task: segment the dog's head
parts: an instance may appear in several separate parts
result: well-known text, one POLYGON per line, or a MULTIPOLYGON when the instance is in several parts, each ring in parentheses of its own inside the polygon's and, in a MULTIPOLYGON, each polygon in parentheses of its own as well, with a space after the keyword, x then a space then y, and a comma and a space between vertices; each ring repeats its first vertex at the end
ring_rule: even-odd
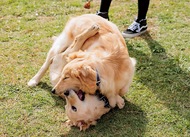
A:
POLYGON ((106 108, 104 102, 99 99, 96 95, 92 95, 83 93, 83 91, 77 91, 70 89, 65 92, 65 95, 67 103, 65 107, 67 116, 68 116, 69 120, 69 124, 72 126, 76 126, 80 128, 80 130, 86 130, 90 125, 94 125, 96 124, 96 120, 100 118, 103 114, 107 113, 110 109, 111 108, 106 108))
POLYGON ((61 96, 63 95, 66 90, 70 89, 77 90, 81 90, 87 93, 94 94, 97 88, 96 83, 96 70, 91 66, 87 62, 87 61, 79 59, 75 59, 67 64, 64 68, 62 72, 61 77, 59 81, 55 87, 56 93, 61 96))
POLYGON ((85 63, 81 60, 76 60, 69 62, 64 68, 61 79, 59 81, 55 87, 56 94, 66 98, 67 103, 65 107, 66 109, 66 113, 68 117, 70 120, 70 124, 76 126, 80 127, 80 130, 84 130, 88 128, 90 125, 94 125, 96 122, 96 120, 100 118, 103 114, 107 113, 110 109, 110 108, 103 107, 105 106, 105 105, 104 101, 100 100, 96 95, 93 95, 97 89, 97 73, 95 69, 90 65, 86 61, 85 63))

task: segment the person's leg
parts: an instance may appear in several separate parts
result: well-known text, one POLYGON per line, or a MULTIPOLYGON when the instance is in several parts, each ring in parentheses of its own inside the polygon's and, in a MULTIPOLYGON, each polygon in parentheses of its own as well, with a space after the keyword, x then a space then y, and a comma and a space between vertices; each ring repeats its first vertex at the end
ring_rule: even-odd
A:
POLYGON ((145 32, 146 32, 147 28, 147 26, 146 17, 149 5, 150 0, 138 0, 138 13, 137 18, 126 30, 122 32, 123 37, 130 38, 138 36, 145 32))
POLYGON ((112 0, 101 0, 100 9, 96 14, 104 18, 109 20, 109 15, 108 17, 109 10, 112 0))
POLYGON ((138 14, 137 18, 138 20, 145 19, 146 19, 147 11, 148 11, 149 3, 150 0, 138 0, 138 14))

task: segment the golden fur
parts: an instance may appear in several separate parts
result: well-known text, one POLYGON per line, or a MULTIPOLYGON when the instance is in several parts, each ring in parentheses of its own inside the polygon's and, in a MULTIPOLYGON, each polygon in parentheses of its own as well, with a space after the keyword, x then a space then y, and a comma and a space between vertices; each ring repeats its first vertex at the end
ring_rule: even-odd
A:
POLYGON ((72 19, 68 22, 64 30, 59 37, 55 39, 54 43, 48 54, 45 62, 38 72, 28 83, 29 86, 36 86, 50 65, 50 80, 57 94, 66 98, 67 103, 66 108, 66 112, 70 120, 69 124, 80 127, 80 130, 86 130, 90 125, 94 125, 99 118, 110 110, 110 108, 104 108, 104 101, 101 101, 94 95, 97 89, 108 98, 110 105, 113 109, 116 105, 120 108, 124 108, 124 101, 122 97, 129 89, 130 84, 131 84, 135 69, 135 59, 130 58, 126 46, 125 42, 116 25, 94 14, 88 14, 79 16, 72 19), (85 92, 85 99, 82 101, 76 93, 80 90, 85 92), (97 78, 97 73, 100 77, 100 86, 96 86, 97 78))

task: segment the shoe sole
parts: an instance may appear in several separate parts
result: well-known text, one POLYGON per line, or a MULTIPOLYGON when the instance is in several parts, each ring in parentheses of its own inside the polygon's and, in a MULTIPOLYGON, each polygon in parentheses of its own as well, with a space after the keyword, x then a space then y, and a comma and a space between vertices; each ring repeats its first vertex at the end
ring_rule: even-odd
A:
POLYGON ((122 31, 122 36, 125 38, 131 38, 136 37, 146 32, 147 30, 148 29, 144 30, 138 33, 132 34, 127 34, 123 32, 122 31))

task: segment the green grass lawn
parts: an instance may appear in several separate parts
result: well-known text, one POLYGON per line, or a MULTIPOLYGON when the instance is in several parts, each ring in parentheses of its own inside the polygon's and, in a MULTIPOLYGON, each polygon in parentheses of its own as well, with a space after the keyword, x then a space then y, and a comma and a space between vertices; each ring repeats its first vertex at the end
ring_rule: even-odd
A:
MULTIPOLYGON (((130 56, 135 57, 137 61, 136 73, 129 93, 125 95, 126 103, 124 109, 120 110, 116 108, 112 110, 101 118, 96 126, 90 128, 85 132, 80 132, 78 128, 73 127, 71 128, 66 126, 65 122, 67 118, 65 114, 65 101, 57 96, 51 94, 51 85, 49 81, 48 72, 37 87, 31 88, 27 87, 27 82, 31 79, 41 66, 52 43, 51 37, 57 35, 62 32, 67 20, 71 17, 87 13, 95 13, 99 8, 100 0, 94 0, 91 4, 91 9, 83 9, 84 0, 1 0, 0 3, 0 98, 0 137, 19 137, 17 136, 27 137, 31 136, 38 137, 64 137, 62 136, 81 137, 89 136, 98 137, 114 136, 129 137, 190 137, 190 32, 190 0, 151 0, 148 15, 148 32, 142 36, 132 39, 126 41, 130 56)), ((131 24, 137 13, 137 0, 113 0, 110 11, 110 19, 118 26, 121 31, 125 29, 131 24)))

